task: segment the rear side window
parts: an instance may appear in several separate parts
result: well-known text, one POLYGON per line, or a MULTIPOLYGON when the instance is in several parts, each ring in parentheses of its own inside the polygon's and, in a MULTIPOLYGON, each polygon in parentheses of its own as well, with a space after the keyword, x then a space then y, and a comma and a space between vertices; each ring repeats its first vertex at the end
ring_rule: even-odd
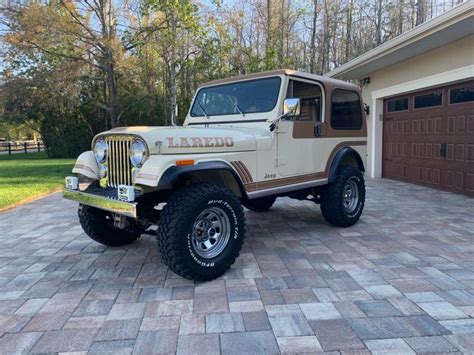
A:
POLYGON ((408 110, 408 98, 402 98, 404 99, 399 99, 391 100, 387 102, 387 112, 392 112, 403 111, 408 110))
POLYGON ((474 101, 474 84, 470 85, 468 85, 460 88, 452 89, 450 91, 450 103, 452 104, 459 103, 470 102, 474 101))
POLYGON ((414 97, 414 107, 415 109, 431 107, 438 106, 442 105, 442 93, 440 92, 434 92, 430 93, 421 95, 418 95, 414 97))
POLYGON ((356 130, 362 128, 362 117, 361 106, 359 96, 357 92, 341 89, 334 89, 332 96, 332 100, 331 125, 333 129, 356 130))

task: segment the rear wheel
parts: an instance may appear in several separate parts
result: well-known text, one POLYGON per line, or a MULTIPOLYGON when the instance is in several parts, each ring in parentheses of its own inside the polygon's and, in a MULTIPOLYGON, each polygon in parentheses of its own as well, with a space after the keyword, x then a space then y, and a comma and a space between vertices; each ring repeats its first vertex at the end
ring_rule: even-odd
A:
POLYGON ((112 213, 99 209, 85 205, 82 205, 79 209, 78 215, 80 224, 87 235, 96 242, 109 246, 121 246, 131 244, 140 237, 141 231, 137 228, 123 229, 115 228, 112 213))
POLYGON ((277 197, 273 196, 268 196, 270 197, 263 197, 245 201, 243 204, 247 209, 258 212, 264 212, 269 210, 273 205, 277 197))
POLYGON ((173 271, 180 276, 197 281, 205 281, 214 279, 225 273, 235 261, 239 254, 243 243, 246 225, 243 210, 238 199, 231 191, 224 187, 206 183, 200 183, 185 187, 171 196, 161 214, 158 225, 157 238, 160 253, 164 262, 173 271))
POLYGON ((365 186, 364 179, 359 169, 352 166, 343 166, 338 169, 336 180, 330 184, 322 191, 320 205, 323 217, 331 224, 340 227, 348 227, 354 225, 359 219, 362 213, 365 201, 365 186))

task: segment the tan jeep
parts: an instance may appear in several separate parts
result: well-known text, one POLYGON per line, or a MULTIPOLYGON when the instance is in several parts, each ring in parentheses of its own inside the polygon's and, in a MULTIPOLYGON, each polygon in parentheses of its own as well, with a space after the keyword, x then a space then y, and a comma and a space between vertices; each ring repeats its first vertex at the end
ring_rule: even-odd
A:
POLYGON ((183 127, 129 127, 117 128, 98 134, 92 142, 92 150, 80 154, 73 170, 75 177, 67 177, 64 197, 79 202, 79 220, 85 232, 94 240, 105 245, 118 246, 131 243, 150 227, 156 224, 158 245, 163 261, 177 274, 193 280, 210 280, 222 275, 234 262, 240 252, 246 230, 243 206, 254 211, 268 211, 278 197, 283 196, 320 203, 323 217, 334 226, 347 227, 357 222, 363 210, 365 195, 363 173, 366 154, 366 125, 358 87, 344 82, 292 70, 277 70, 209 82, 199 86, 183 127))

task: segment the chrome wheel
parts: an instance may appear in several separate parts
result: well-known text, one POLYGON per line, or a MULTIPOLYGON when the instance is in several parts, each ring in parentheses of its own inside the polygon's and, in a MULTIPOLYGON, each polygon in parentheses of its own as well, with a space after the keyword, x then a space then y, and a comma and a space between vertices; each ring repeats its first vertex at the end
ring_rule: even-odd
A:
POLYGON ((192 242, 193 248, 198 255, 204 258, 209 259, 216 257, 225 249, 230 239, 231 227, 230 221, 226 213, 220 207, 210 207, 201 212, 194 222, 192 233, 192 242))
POLYGON ((356 181, 354 181, 354 178, 350 178, 346 183, 344 187, 343 194, 343 204, 345 209, 347 213, 351 213, 354 212, 357 207, 359 200, 359 190, 356 181))

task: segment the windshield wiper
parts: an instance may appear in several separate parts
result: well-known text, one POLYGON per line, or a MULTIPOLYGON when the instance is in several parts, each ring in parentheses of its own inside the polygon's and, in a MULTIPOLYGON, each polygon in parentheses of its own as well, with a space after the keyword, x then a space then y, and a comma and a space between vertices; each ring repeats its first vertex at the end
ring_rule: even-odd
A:
POLYGON ((240 114, 244 117, 245 117, 245 115, 234 100, 229 96, 227 96, 232 103, 240 114))
POLYGON ((204 114, 207 119, 210 119, 209 115, 207 114, 204 108, 200 102, 201 101, 197 101, 197 103, 200 108, 204 114))

